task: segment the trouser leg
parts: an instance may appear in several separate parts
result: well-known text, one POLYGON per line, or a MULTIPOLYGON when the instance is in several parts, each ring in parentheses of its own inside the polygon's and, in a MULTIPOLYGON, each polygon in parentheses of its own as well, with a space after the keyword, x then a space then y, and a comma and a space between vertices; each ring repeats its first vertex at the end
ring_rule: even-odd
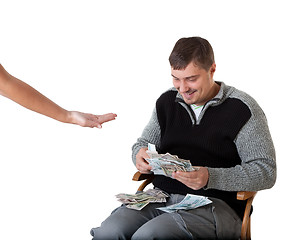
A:
POLYGON ((214 198, 210 198, 212 201, 212 203, 203 207, 194 209, 187 211, 178 211, 184 221, 189 232, 193 235, 193 239, 239 239, 241 231, 241 227, 242 221, 231 207, 223 201, 219 199, 214 198))
POLYGON ((119 239, 130 239, 134 232, 139 228, 145 223, 158 215, 162 212, 157 210, 154 208, 165 206, 165 204, 158 203, 150 204, 140 211, 129 209, 124 206, 122 206, 113 211, 111 215, 103 222, 100 227, 94 228, 90 232, 93 237, 93 240, 106 240, 110 239, 114 240, 119 239))

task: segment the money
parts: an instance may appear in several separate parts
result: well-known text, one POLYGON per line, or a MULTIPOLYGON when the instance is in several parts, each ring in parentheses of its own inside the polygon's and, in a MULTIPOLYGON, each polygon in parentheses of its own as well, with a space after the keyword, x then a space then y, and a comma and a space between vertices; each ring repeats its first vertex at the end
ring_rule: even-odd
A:
POLYGON ((168 195, 162 191, 157 189, 148 189, 147 191, 138 193, 136 194, 129 194, 121 193, 116 195, 119 201, 127 205, 125 207, 136 210, 140 210, 142 209, 150 203, 159 203, 166 202, 166 197, 168 197, 168 195))
POLYGON ((187 194, 184 199, 180 202, 176 204, 170 205, 171 206, 156 208, 158 209, 166 212, 169 213, 175 212, 179 210, 188 210, 193 209, 204 206, 208 204, 212 203, 212 201, 206 197, 197 195, 189 194, 187 194))
MULTIPOLYGON (((155 189, 149 189, 146 191, 135 194, 131 194, 121 193, 116 195, 119 201, 126 205, 126 207, 132 209, 137 210, 141 210, 145 207, 150 203, 161 203, 166 202, 166 198, 170 196, 161 190, 155 189)), ((204 206, 208 204, 212 203, 212 201, 206 197, 192 194, 187 194, 184 199, 180 202, 176 204, 170 205, 171 206, 156 208, 164 212, 171 213, 180 210, 188 210, 193 209, 204 206)))
POLYGON ((172 177, 172 173, 178 171, 183 171, 185 172, 198 170, 198 168, 192 166, 190 161, 178 158, 178 156, 169 154, 170 153, 163 154, 159 154, 156 150, 155 145, 149 143, 148 146, 148 150, 145 152, 150 156, 146 160, 152 168, 152 171, 157 175, 163 175, 168 177, 172 177))

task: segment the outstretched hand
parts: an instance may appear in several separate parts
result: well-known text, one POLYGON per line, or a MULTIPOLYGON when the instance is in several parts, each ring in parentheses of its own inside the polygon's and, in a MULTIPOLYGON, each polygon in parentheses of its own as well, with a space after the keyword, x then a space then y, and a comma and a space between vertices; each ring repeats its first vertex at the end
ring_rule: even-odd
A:
POLYGON ((93 127, 101 128, 103 123, 113 120, 117 117, 117 115, 113 113, 110 113, 102 115, 96 115, 85 113, 74 111, 70 111, 69 113, 70 117, 68 118, 72 119, 70 121, 71 123, 79 125, 83 127, 88 127, 95 128, 93 127))

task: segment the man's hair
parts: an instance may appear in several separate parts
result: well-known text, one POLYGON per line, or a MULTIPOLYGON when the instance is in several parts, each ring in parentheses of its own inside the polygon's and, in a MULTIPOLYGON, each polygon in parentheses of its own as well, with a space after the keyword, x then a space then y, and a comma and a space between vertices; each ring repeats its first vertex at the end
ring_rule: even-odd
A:
POLYGON ((170 55, 169 60, 171 67, 176 70, 181 70, 186 68, 188 64, 189 64, 193 61, 197 66, 202 68, 208 71, 214 62, 215 62, 214 57, 214 53, 211 45, 207 40, 200 37, 191 37, 187 38, 182 38, 177 41, 170 55))

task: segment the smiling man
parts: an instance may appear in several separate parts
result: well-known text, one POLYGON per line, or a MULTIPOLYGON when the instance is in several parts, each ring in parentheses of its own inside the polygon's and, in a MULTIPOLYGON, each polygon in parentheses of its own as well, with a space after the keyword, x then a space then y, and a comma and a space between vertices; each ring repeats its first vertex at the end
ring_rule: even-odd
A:
POLYGON ((207 40, 199 37, 191 37, 178 40, 169 58, 174 87, 162 94, 157 101, 151 118, 142 135, 133 146, 133 160, 138 170, 143 173, 150 173, 151 168, 145 159, 149 157, 146 153, 148 143, 155 144, 159 153, 169 153, 191 161, 192 165, 199 167, 197 171, 189 172, 174 172, 171 178, 161 175, 156 175, 153 181, 154 186, 169 194, 168 203, 151 203, 139 212, 122 206, 117 209, 97 228, 92 229, 91 233, 94 240, 103 239, 239 239, 245 203, 236 199, 236 191, 257 191, 272 187, 276 179, 275 151, 264 113, 254 99, 247 94, 223 83, 214 81, 213 77, 216 69, 212 47, 207 40), (205 196, 212 200, 212 204, 190 210, 182 210, 172 213, 165 213, 155 208, 172 205, 181 201, 187 193, 205 196))

